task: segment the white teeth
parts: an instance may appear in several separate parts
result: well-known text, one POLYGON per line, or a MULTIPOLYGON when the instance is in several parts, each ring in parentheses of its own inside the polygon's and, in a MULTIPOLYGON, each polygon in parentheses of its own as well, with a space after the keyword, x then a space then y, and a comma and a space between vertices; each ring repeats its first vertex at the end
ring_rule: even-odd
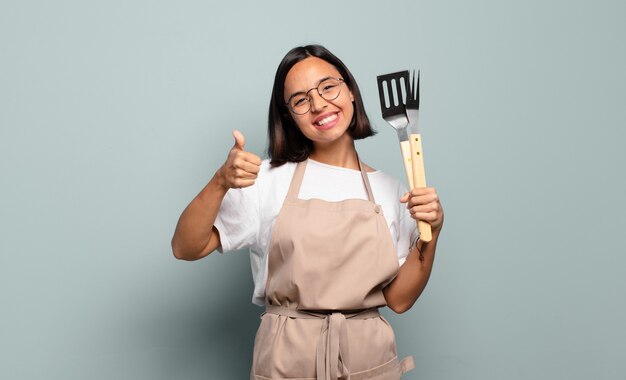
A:
POLYGON ((327 124, 327 123, 332 121, 336 119, 337 118, 337 114, 333 114, 317 122, 317 124, 321 126, 327 124))

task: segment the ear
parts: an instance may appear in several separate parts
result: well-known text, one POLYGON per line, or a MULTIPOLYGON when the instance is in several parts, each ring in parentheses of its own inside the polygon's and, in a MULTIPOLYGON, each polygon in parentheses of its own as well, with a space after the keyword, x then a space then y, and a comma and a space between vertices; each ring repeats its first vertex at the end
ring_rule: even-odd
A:
POLYGON ((350 95, 351 102, 354 102, 354 97, 352 91, 349 91, 349 95, 350 95))

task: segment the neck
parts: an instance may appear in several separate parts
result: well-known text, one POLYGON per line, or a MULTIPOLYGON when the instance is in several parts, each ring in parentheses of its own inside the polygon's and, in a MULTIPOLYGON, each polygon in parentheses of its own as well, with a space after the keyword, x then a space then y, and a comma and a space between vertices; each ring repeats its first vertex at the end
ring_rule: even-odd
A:
POLYGON ((352 169, 359 170, 359 164, 357 159, 356 150, 352 138, 348 137, 345 141, 338 141, 328 144, 315 144, 313 151, 308 157, 316 161, 330 165, 352 169))

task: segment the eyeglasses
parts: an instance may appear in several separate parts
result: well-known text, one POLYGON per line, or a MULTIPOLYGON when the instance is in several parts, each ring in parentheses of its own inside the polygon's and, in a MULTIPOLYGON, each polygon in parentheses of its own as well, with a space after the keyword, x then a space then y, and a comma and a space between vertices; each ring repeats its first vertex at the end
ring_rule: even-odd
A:
POLYGON ((312 88, 305 92, 300 92, 292 95, 289 99, 286 104, 293 113, 299 115, 305 114, 311 109, 311 98, 309 94, 311 90, 316 90, 321 98, 327 101, 335 100, 339 95, 341 91, 341 83, 345 81, 340 78, 327 78, 320 82, 317 87, 312 88))

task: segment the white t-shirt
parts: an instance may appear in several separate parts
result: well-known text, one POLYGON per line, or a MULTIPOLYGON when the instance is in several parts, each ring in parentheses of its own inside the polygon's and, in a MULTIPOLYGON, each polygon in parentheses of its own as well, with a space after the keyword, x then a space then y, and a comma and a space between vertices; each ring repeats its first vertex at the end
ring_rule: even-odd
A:
MULTIPOLYGON (((255 285, 252 302, 263 307, 265 303, 265 288, 267 277, 267 259, 273 227, 286 195, 297 164, 287 163, 273 169, 267 159, 262 161, 258 177, 254 185, 241 189, 230 189, 224 198, 214 225, 220 233, 221 247, 217 250, 222 253, 249 247, 253 279, 255 285)), ((417 239, 418 234, 415 221, 411 218, 405 204, 399 202, 400 197, 406 192, 406 188, 398 180, 380 171, 367 172, 376 204, 381 206, 388 225, 392 240, 395 244, 400 266, 404 263, 411 243, 417 239)), ((306 168, 298 198, 303 199, 320 199, 328 201, 339 201, 347 199, 367 199, 367 194, 360 171, 328 165, 309 159, 306 168)))

